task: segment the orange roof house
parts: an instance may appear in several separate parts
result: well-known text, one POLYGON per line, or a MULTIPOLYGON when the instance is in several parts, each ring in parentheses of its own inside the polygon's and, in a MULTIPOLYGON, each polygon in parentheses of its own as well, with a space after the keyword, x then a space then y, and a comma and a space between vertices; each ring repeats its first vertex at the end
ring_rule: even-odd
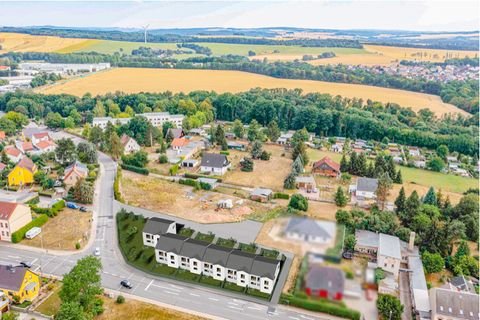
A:
POLYGON ((312 173, 317 174, 318 174, 330 177, 337 177, 341 174, 340 169, 340 164, 337 163, 332 160, 328 157, 325 157, 320 160, 315 162, 313 165, 312 173))

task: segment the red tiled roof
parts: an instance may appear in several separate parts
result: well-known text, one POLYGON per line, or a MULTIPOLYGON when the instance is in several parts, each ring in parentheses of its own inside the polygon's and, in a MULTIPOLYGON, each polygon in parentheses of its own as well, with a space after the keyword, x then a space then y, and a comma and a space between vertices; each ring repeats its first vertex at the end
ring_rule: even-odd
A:
POLYGON ((0 70, 8 70, 11 68, 8 66, 0 65, 0 70))
POLYGON ((19 163, 16 165, 19 167, 24 168, 32 172, 35 171, 36 167, 36 166, 31 159, 27 157, 23 157, 19 163))
POLYGON ((327 156, 318 161, 313 164, 313 168, 315 168, 319 166, 324 163, 334 170, 338 172, 340 172, 340 164, 337 163, 332 160, 327 156))
POLYGON ((183 138, 177 138, 173 139, 173 140, 171 144, 172 147, 182 147, 188 144, 188 143, 187 139, 183 138))
POLYGON ((130 139, 134 139, 133 138, 125 134, 123 134, 120 140, 122 145, 125 147, 125 146, 129 141, 130 139))
POLYGON ((32 136, 38 139, 45 138, 43 137, 48 137, 50 139, 49 133, 47 132, 37 132, 39 133, 34 133, 32 136))
POLYGON ((25 142, 23 143, 22 144, 22 148, 24 152, 34 150, 33 144, 30 142, 25 142))
POLYGON ((56 144, 51 141, 47 140, 48 141, 40 141, 40 142, 36 144, 36 146, 38 149, 42 149, 42 150, 54 145, 56 144))
POLYGON ((6 135, 4 131, 0 131, 0 139, 5 139, 6 137, 6 135))
POLYGON ((2 171, 7 167, 4 163, 0 163, 0 171, 2 171))
POLYGON ((6 154, 16 157, 20 155, 21 153, 22 152, 15 147, 11 146, 12 147, 7 147, 4 149, 6 153, 6 154))
POLYGON ((9 220, 11 216, 15 210, 17 206, 17 203, 7 202, 0 202, 0 219, 5 220, 9 220))

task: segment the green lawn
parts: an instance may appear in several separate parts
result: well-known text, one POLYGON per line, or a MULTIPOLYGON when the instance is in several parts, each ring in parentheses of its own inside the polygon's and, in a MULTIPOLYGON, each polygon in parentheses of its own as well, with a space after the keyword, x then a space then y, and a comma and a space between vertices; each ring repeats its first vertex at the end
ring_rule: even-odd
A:
POLYGON ((221 246, 229 248, 233 248, 235 245, 237 241, 234 239, 230 239, 218 238, 216 244, 221 246))
POLYGON ((276 259, 278 257, 279 253, 277 250, 262 249, 261 251, 261 255, 268 258, 276 259))
POLYGON ((198 282, 201 276, 179 268, 175 276, 178 280, 179 279, 187 281, 198 282))
POLYGON ((54 293, 48 297, 45 301, 38 306, 35 310, 45 315, 50 316, 54 316, 58 311, 60 307, 61 301, 58 293, 60 288, 57 288, 54 293))
MULTIPOLYGON (((102 40, 82 49, 76 52, 89 52, 94 51, 100 53, 108 54, 112 54, 116 52, 122 52, 127 54, 131 54, 131 51, 140 47, 147 47, 155 49, 167 49, 176 50, 177 48, 176 43, 148 43, 146 44, 142 42, 113 41, 110 40, 102 40), (123 49, 123 51, 120 50, 123 49)), ((191 51, 191 50, 187 48, 183 48, 182 50, 191 51)))
POLYGON ((257 55, 266 54, 273 54, 276 50, 278 55, 287 55, 306 54, 317 55, 326 52, 334 52, 337 54, 354 54, 367 53, 364 49, 327 47, 310 47, 294 46, 272 45, 261 45, 239 44, 217 43, 201 43, 195 43, 202 46, 209 47, 212 51, 213 55, 224 55, 231 54, 247 56, 249 51, 254 51, 257 55))
POLYGON ((255 253, 257 250, 257 246, 253 244, 250 244, 240 243, 239 248, 242 251, 251 253, 255 253))
POLYGON ((212 286, 219 287, 222 285, 222 281, 217 280, 212 277, 205 276, 201 276, 200 281, 198 282, 212 286))
POLYGON ((463 193, 465 191, 470 188, 478 188, 478 180, 473 178, 469 178, 457 176, 451 174, 447 174, 436 172, 415 168, 401 166, 402 177, 404 182, 409 182, 421 185, 428 186, 432 186, 436 189, 442 189, 443 191, 447 191, 459 193, 463 193))
MULTIPOLYGON (((305 55, 303 54, 317 55, 326 52, 334 52, 337 54, 363 54, 367 53, 364 49, 327 47, 310 47, 294 46, 272 45, 256 45, 240 44, 218 43, 205 43, 201 42, 197 45, 208 47, 212 50, 213 55, 218 55, 216 56, 231 54, 247 56, 250 50, 254 51, 257 55, 266 54, 291 55, 305 55)), ((110 54, 117 52, 131 54, 131 51, 142 46, 157 49, 169 49, 173 50, 177 49, 176 43, 149 43, 120 41, 102 40, 75 52, 89 52, 94 51, 99 53, 110 54)), ((202 56, 187 48, 181 50, 192 51, 192 54, 182 54, 174 55, 174 58, 183 59, 193 57, 202 56)))
POLYGON ((191 235, 196 231, 190 228, 183 228, 177 233, 180 235, 188 237, 189 237, 193 236, 191 235))
POLYGON ((271 295, 260 291, 255 289, 249 288, 246 293, 249 295, 257 297, 268 300, 270 300, 271 296, 271 295))
POLYGON ((225 281, 224 285, 224 289, 226 289, 237 292, 244 292, 246 288, 242 287, 239 286, 230 282, 225 281))
POLYGON ((211 243, 215 237, 215 235, 213 234, 207 234, 199 232, 198 232, 196 236, 195 237, 196 240, 204 241, 210 243, 211 243))

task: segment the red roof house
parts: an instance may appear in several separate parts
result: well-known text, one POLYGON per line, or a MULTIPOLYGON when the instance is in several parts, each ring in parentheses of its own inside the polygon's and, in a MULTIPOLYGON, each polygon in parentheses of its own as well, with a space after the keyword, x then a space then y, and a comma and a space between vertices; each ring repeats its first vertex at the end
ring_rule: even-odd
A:
POLYGON ((332 160, 328 157, 327 156, 313 164, 312 173, 330 177, 339 177, 341 173, 340 170, 340 164, 337 163, 332 160))

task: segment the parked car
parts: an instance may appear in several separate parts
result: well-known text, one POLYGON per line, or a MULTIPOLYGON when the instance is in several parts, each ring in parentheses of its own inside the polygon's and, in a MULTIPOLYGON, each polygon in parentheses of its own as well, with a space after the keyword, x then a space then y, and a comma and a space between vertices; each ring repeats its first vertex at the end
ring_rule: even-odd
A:
POLYGON ((123 280, 120 282, 121 286, 122 286, 128 289, 132 289, 132 287, 131 283, 127 280, 123 280))
POLYGON ((93 256, 100 256, 100 248, 98 247, 96 247, 93 254, 95 255, 93 256))
POLYGON ((350 251, 344 251, 342 255, 344 259, 352 259, 353 257, 353 253, 350 251))
POLYGON ((67 202, 67 207, 71 209, 79 209, 79 206, 76 204, 72 202, 67 202))
POLYGON ((88 210, 86 207, 82 206, 82 208, 81 206, 79 210, 82 212, 87 212, 88 210))
POLYGON ((36 236, 41 233, 42 229, 39 227, 33 227, 25 233, 25 237, 28 239, 32 239, 36 236))
POLYGON ((31 263, 22 261, 22 262, 19 263, 22 267, 29 268, 33 267, 32 266, 32 264, 31 263))

